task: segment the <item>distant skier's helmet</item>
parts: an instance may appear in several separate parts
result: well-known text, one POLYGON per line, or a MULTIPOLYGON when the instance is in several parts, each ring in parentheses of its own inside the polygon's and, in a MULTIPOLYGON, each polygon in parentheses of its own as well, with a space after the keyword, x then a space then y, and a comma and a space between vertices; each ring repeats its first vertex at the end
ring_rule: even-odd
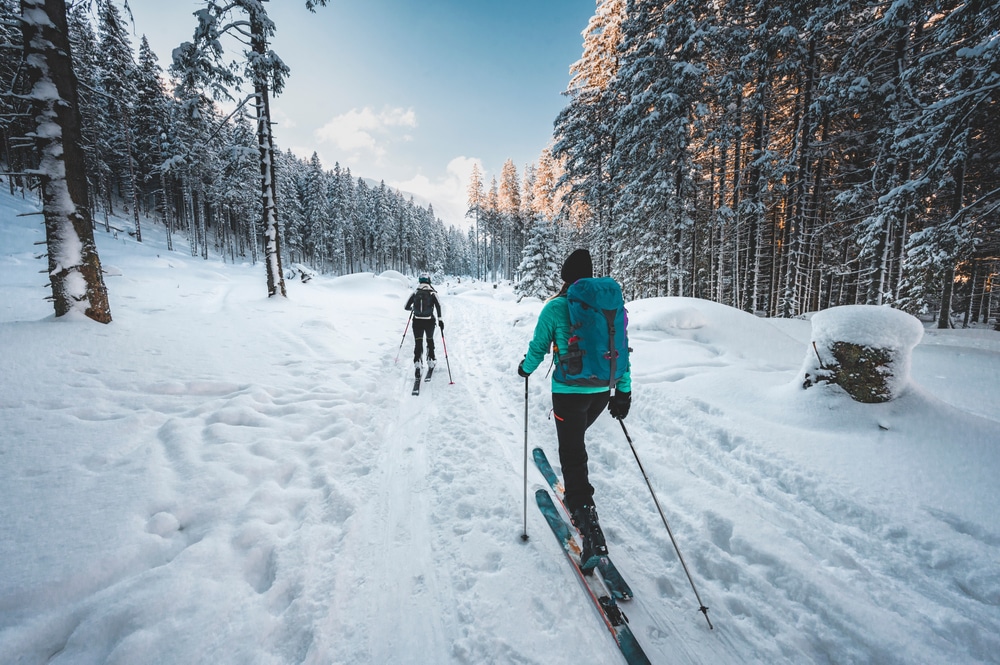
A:
POLYGON ((419 283, 424 284, 429 284, 431 283, 431 279, 429 274, 425 273, 419 276, 418 281, 419 283))

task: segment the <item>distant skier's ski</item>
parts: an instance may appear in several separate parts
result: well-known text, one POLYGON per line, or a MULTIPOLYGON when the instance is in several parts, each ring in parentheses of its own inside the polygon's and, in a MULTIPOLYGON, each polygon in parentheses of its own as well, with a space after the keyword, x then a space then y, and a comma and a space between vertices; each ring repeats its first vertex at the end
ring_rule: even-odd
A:
POLYGON ((541 511, 568 558, 594 605, 629 665, 650 665, 650 662, 638 643, 628 625, 627 619, 606 587, 597 576, 585 574, 580 568, 578 560, 579 549, 570 526, 562 516, 546 490, 539 488, 536 492, 536 501, 541 511))
POLYGON ((424 379, 425 383, 430 381, 434 371, 434 366, 430 366, 424 379))
POLYGON ((419 366, 415 370, 415 377, 412 392, 413 396, 419 395, 421 380, 421 370, 419 366))
MULTIPOLYGON (((633 592, 610 558, 606 556, 600 558, 598 569, 614 597, 619 600, 627 601, 633 599, 633 592)), ((564 512, 568 515, 563 501, 564 495, 564 488, 542 449, 536 447, 533 451, 533 458, 536 465, 552 489, 563 508, 564 512)))

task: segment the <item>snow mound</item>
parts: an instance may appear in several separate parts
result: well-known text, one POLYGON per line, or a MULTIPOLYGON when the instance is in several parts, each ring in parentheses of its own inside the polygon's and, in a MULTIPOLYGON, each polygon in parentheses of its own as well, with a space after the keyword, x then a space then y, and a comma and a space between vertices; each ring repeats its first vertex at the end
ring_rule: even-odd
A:
POLYGON ((637 318, 630 313, 629 324, 636 329, 645 330, 656 330, 666 332, 674 330, 691 330, 700 329, 709 325, 709 321, 703 313, 692 307, 680 307, 672 310, 666 310, 644 313, 637 318))
POLYGON ((379 274, 378 277, 382 279, 398 282, 409 290, 411 285, 407 277, 398 271, 392 270, 387 270, 379 274))
POLYGON ((759 318, 735 308, 705 300, 683 297, 660 297, 640 300, 627 303, 629 335, 662 334, 694 342, 713 355, 728 356, 734 359, 746 359, 758 366, 794 368, 801 362, 802 344, 778 328, 769 320, 759 318))

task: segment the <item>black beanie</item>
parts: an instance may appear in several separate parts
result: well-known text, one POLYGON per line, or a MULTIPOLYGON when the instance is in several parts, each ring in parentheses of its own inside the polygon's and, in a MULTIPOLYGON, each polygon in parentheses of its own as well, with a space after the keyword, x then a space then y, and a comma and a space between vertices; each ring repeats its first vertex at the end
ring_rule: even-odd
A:
POLYGON ((591 255, 587 249, 578 249, 571 253, 564 263, 561 270, 561 277, 564 282, 571 283, 579 279, 593 277, 593 267, 591 255))

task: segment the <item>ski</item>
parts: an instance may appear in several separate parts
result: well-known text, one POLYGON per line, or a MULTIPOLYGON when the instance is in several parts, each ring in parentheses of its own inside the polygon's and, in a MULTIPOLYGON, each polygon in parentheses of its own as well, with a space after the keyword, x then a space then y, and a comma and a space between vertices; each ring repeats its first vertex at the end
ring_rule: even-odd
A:
MULTIPOLYGON (((597 567, 612 594, 618 600, 625 601, 633 599, 633 593, 630 587, 609 557, 601 557, 597 567)), ((533 458, 536 466, 545 478, 566 514, 568 515, 563 502, 564 492, 563 486, 548 460, 543 450, 536 447, 533 451, 533 458)))
POLYGON ((412 391, 413 396, 419 395, 420 390, 421 378, 421 370, 418 366, 415 370, 415 377, 413 386, 412 391))
POLYGON ((429 367, 426 375, 424 379, 424 382, 428 382, 430 381, 434 371, 434 366, 430 366, 432 367, 429 367))
POLYGON ((536 503, 560 544, 592 601, 626 661, 630 665, 650 665, 650 661, 643 651, 628 625, 628 620, 605 585, 597 576, 585 574, 578 562, 579 548, 570 525, 561 515, 548 492, 544 489, 537 489, 536 494, 536 503))

